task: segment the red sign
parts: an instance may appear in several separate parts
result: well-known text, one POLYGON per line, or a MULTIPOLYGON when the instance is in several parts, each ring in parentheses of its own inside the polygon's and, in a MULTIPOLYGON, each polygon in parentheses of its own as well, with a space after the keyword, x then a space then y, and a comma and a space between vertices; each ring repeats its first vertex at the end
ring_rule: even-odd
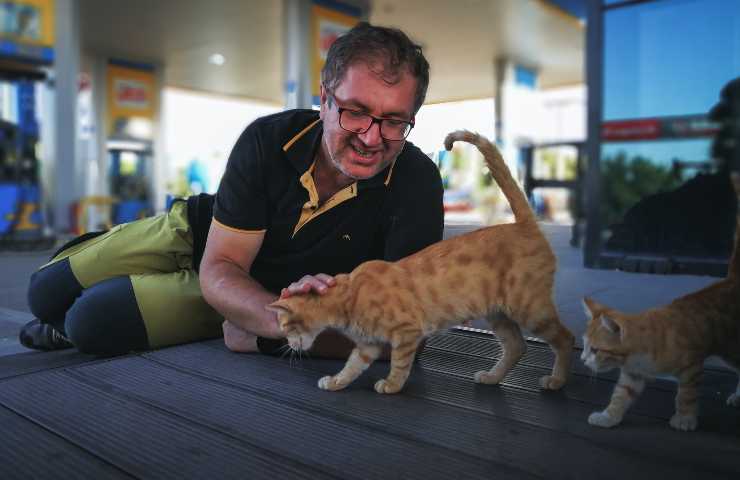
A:
POLYGON ((642 120, 635 120, 615 121, 602 123, 602 140, 607 141, 622 141, 655 139, 660 138, 660 122, 656 119, 644 119, 642 120))
POLYGON ((627 120, 623 120, 603 122, 601 136, 603 142, 633 141, 667 139, 672 138, 676 139, 685 138, 708 137, 714 136, 719 131, 719 124, 710 121, 706 115, 690 115, 690 116, 627 120))

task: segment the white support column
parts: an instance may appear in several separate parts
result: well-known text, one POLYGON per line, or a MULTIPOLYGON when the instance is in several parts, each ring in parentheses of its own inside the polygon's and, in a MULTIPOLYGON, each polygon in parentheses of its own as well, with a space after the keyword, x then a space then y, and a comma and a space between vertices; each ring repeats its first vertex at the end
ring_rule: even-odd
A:
POLYGON ((52 176, 49 184, 51 191, 45 192, 50 202, 52 216, 49 220, 56 233, 65 233, 70 231, 70 206, 84 194, 85 178, 85 169, 79 164, 76 153, 77 129, 77 100, 79 68, 80 64, 79 7, 77 0, 56 0, 55 5, 54 116, 52 124, 54 141, 53 156, 51 160, 51 168, 45 173, 52 176))
POLYGON ((515 84, 515 80, 514 63, 508 58, 499 58, 495 60, 495 77, 496 81, 495 90, 496 141, 507 164, 514 177, 518 179, 518 167, 517 162, 518 154, 515 141, 515 131, 516 125, 513 124, 513 108, 517 108, 513 103, 513 91, 515 84))
POLYGON ((311 81, 311 56, 310 47, 311 31, 310 26, 311 0, 283 0, 284 8, 284 25, 283 32, 284 56, 285 60, 284 69, 284 83, 283 88, 285 96, 285 109, 304 108, 311 108, 312 104, 311 81))
POLYGON ((105 196, 110 195, 109 169, 110 167, 106 145, 106 127, 105 120, 107 117, 107 95, 106 70, 107 62, 104 57, 96 55, 91 62, 91 72, 93 91, 93 106, 95 114, 94 121, 94 140, 96 145, 97 157, 97 163, 100 174, 96 194, 105 196))
POLYGON ((153 131, 153 154, 151 160, 152 175, 149 184, 151 199, 150 198, 151 206, 155 214, 165 210, 166 196, 167 161, 165 149, 164 136, 163 112, 164 64, 155 64, 155 82, 153 96, 155 107, 153 131))
MULTIPOLYGON (((311 0, 283 0, 284 24, 283 32, 284 56, 284 80, 285 108, 311 108, 313 104, 312 65, 314 52, 312 48, 312 5, 315 3, 311 0)), ((359 13, 359 18, 366 21, 369 17, 371 6, 370 0, 331 0, 334 6, 347 6, 359 13)), ((319 0, 318 4, 323 5, 319 0)))

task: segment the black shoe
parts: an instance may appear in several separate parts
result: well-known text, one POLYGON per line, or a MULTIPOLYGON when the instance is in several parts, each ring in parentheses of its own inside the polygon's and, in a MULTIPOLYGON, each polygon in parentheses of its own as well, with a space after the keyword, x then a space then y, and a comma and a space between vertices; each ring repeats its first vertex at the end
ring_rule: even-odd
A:
POLYGON ((60 332, 48 324, 42 324, 38 319, 34 319, 22 327, 19 336, 20 343, 27 348, 46 351, 64 349, 73 347, 73 344, 60 332))

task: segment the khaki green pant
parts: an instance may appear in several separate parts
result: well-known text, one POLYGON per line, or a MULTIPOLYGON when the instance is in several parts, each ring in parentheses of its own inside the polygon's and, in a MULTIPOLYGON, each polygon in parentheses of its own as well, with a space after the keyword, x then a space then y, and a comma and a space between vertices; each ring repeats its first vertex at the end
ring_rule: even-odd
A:
POLYGON ((186 202, 175 202, 169 213, 116 226, 108 232, 67 249, 52 259, 50 264, 68 257, 74 275, 84 289, 104 280, 120 276, 130 276, 137 304, 145 324, 150 348, 155 348, 220 336, 223 318, 205 302, 200 289, 198 275, 192 267, 192 234, 187 219, 186 202))

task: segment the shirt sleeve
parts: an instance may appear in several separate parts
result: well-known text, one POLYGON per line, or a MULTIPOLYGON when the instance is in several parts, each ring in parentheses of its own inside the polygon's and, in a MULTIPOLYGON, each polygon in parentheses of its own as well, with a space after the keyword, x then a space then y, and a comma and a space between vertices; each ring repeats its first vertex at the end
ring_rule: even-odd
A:
POLYGON ((268 222, 268 210, 264 167, 266 159, 264 150, 260 140, 258 123, 253 123, 245 129, 232 150, 230 155, 216 195, 213 214, 214 220, 226 227, 238 230, 249 231, 257 231, 266 229, 268 222))
POLYGON ((390 261, 396 261, 414 253, 442 239, 444 224, 443 199, 443 189, 441 177, 436 165, 423 154, 419 152, 424 158, 421 168, 414 172, 412 177, 406 177, 408 183, 393 189, 393 210, 388 218, 389 224, 385 240, 384 259, 390 261))

